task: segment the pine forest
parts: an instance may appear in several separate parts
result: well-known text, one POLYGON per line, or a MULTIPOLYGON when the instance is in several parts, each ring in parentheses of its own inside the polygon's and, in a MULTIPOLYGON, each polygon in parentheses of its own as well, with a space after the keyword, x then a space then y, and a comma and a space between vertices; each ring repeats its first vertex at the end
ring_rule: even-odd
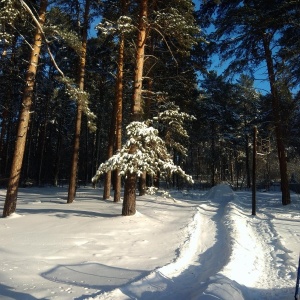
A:
POLYGON ((135 198, 160 187, 177 188, 205 188, 225 181, 235 188, 250 188, 255 183, 266 188, 276 184, 280 184, 283 205, 291 204, 290 190, 297 188, 300 177, 300 71, 299 67, 300 47, 300 0, 273 1, 251 0, 172 0, 168 1, 156 0, 0 0, 0 187, 7 189, 3 217, 9 216, 16 210, 18 187, 42 186, 68 186, 68 195, 66 202, 71 204, 76 198, 76 188, 86 185, 101 185, 104 189, 101 198, 119 202, 123 198, 122 216, 133 215, 136 211, 135 198))

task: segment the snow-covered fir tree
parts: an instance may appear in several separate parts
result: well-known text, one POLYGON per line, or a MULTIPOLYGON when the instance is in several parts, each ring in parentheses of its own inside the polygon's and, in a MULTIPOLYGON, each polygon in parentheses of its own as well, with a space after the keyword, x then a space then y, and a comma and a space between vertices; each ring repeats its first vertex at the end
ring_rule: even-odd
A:
POLYGON ((157 116, 151 120, 147 120, 149 124, 158 129, 160 135, 164 140, 166 145, 169 150, 173 149, 184 156, 188 155, 187 154, 187 149, 185 145, 187 143, 189 136, 187 131, 185 128, 185 123, 190 122, 196 119, 195 117, 187 113, 180 111, 180 107, 173 102, 167 102, 161 104, 158 109, 160 110, 157 116))
POLYGON ((174 173, 178 174, 191 183, 193 182, 192 177, 186 174, 181 168, 181 167, 174 164, 171 156, 167 149, 165 141, 158 136, 158 130, 151 126, 149 126, 144 122, 132 122, 127 127, 127 135, 128 139, 119 152, 114 155, 105 162, 100 165, 95 176, 93 177, 92 182, 95 183, 99 180, 100 175, 110 170, 119 170, 119 175, 125 175, 126 177, 127 172, 135 173, 139 176, 145 171, 150 175, 155 175, 158 171, 162 176, 167 177, 174 173), (131 146, 135 146, 136 150, 133 154, 129 153, 131 146))

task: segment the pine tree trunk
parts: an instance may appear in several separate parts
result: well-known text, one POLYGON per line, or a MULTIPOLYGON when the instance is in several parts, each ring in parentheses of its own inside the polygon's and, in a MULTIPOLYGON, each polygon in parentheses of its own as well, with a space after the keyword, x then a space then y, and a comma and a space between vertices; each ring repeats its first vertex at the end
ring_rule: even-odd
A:
POLYGON ((283 138, 283 132, 280 115, 280 104, 279 97, 277 89, 273 62, 270 48, 270 44, 267 33, 263 37, 263 44, 264 48, 270 86, 272 98, 272 108, 274 120, 276 138, 278 155, 280 170, 281 181, 282 203, 283 205, 287 205, 291 203, 290 195, 288 178, 287 169, 287 163, 286 159, 285 148, 283 138))
MULTIPOLYGON (((124 34, 121 34, 119 44, 118 63, 118 67, 116 85, 116 94, 110 132, 110 136, 108 148, 108 160, 113 154, 114 143, 117 151, 121 149, 122 137, 122 126, 123 92, 123 83, 124 61, 124 53, 125 41, 124 34)), ((111 171, 108 171, 105 176, 104 191, 103 198, 106 199, 110 198, 111 180, 113 178, 114 184, 114 202, 119 202, 121 195, 121 178, 118 174, 118 170, 115 170, 114 176, 112 177, 111 171)), ((121 15, 126 15, 128 6, 127 0, 121 0, 121 15)))
MULTIPOLYGON (((132 105, 132 121, 140 121, 142 113, 142 99, 141 95, 142 91, 143 69, 144 65, 144 57, 147 28, 146 19, 147 21, 148 7, 148 0, 141 0, 140 4, 139 25, 139 29, 137 42, 136 63, 134 81, 134 85, 132 105)), ((136 195, 135 191, 136 187, 137 175, 128 172, 125 179, 124 198, 123 204, 122 215, 130 215, 135 214, 136 200, 136 195)), ((129 151, 134 154, 135 150, 134 147, 129 151)))
MULTIPOLYGON (((1 119, 2 120, 1 125, 0 151, 0 174, 5 178, 3 182, 8 182, 9 172, 8 168, 11 158, 11 154, 12 152, 9 147, 11 138, 11 130, 13 122, 13 115, 12 111, 13 111, 12 107, 14 98, 13 94, 15 86, 14 77, 14 72, 12 68, 10 68, 9 75, 8 77, 10 82, 9 86, 6 87, 7 91, 5 99, 1 99, 3 107, 1 119)), ((12 66, 17 64, 16 59, 16 48, 18 37, 16 34, 12 41, 11 50, 11 56, 10 58, 12 66)))
MULTIPOLYGON (((147 94, 149 94, 147 98, 145 99, 144 104, 144 118, 146 119, 150 119, 151 117, 151 93, 153 85, 153 80, 151 79, 149 79, 148 84, 148 89, 147 94)), ((146 171, 144 171, 139 178, 139 196, 142 196, 146 194, 147 184, 147 175, 146 171)), ((154 52, 151 50, 152 55, 154 52)), ((154 47, 149 47, 152 49, 154 47)), ((148 76, 150 76, 149 73, 148 76)))
MULTIPOLYGON (((67 203, 71 203, 74 201, 76 193, 76 187, 77 175, 79 156, 80 142, 80 138, 82 119, 82 106, 81 101, 82 100, 78 99, 77 106, 77 112, 76 119, 74 140, 73 153, 71 164, 70 180, 69 181, 68 198, 67 203)), ((84 82, 86 61, 87 39, 87 34, 89 19, 89 14, 90 0, 86 0, 85 5, 84 19, 84 23, 82 31, 82 39, 81 54, 79 66, 79 77, 78 81, 79 85, 79 89, 83 91, 84 89, 84 82)))
POLYGON ((142 196, 146 194, 146 189, 147 187, 146 182, 147 174, 148 173, 144 172, 140 175, 139 180, 139 196, 142 196))
POLYGON ((38 186, 41 186, 42 184, 42 173, 44 157, 46 141, 47 120, 45 120, 41 130, 40 136, 40 140, 39 142, 40 146, 38 147, 39 151, 39 155, 38 167, 37 182, 38 186))
POLYGON ((215 130, 213 130, 211 145, 211 154, 212 158, 211 167, 211 186, 215 186, 215 135, 214 137, 215 130))
POLYGON ((40 133, 39 139, 38 148, 39 153, 38 153, 37 157, 39 157, 37 175, 37 180, 38 186, 41 186, 43 183, 42 172, 44 165, 44 160, 46 146, 47 132, 48 116, 49 104, 50 98, 49 100, 49 95, 47 95, 45 101, 46 99, 45 117, 43 123, 43 125, 41 125, 41 129, 39 129, 40 133))
MULTIPOLYGON (((26 85, 24 89, 21 109, 19 117, 17 134, 11 170, 3 212, 3 217, 6 217, 15 212, 16 208, 18 188, 20 179, 21 172, 25 149, 27 135, 30 118, 30 110, 32 105, 33 93, 40 51, 42 44, 42 39, 43 35, 38 27, 34 37, 29 65, 26 75, 26 85)), ((45 21, 47 4, 47 0, 41 0, 38 20, 41 27, 42 28, 45 21)))
POLYGON ((124 198, 122 210, 122 214, 123 216, 127 216, 134 215, 136 212, 136 189, 137 175, 134 173, 128 173, 126 178, 125 181, 124 198))
POLYGON ((58 133, 58 137, 56 145, 55 157, 54 168, 53 184, 56 188, 58 186, 59 178, 59 174, 61 157, 61 153, 62 135, 62 120, 60 120, 58 133))
MULTIPOLYGON (((116 116, 116 150, 120 150, 122 145, 122 117, 123 111, 122 113, 123 107, 123 83, 124 61, 124 53, 125 39, 123 33, 120 38, 119 48, 118 67, 116 95, 116 105, 117 109, 116 116)), ((116 170, 116 175, 114 179, 115 183, 114 202, 119 202, 121 195, 121 176, 118 175, 118 170, 116 170)), ((123 13, 124 15, 126 9, 124 0, 122 1, 123 13)))
MULTIPOLYGON (((113 153, 115 138, 115 132, 116 120, 115 122, 116 116, 116 111, 115 106, 113 110, 113 115, 111 119, 110 130, 108 142, 107 154, 107 158, 108 160, 111 156, 112 158, 113 153)), ((105 174, 104 185, 103 198, 104 200, 109 199, 110 199, 111 185, 112 172, 110 171, 109 171, 105 174)))
POLYGON ((247 133, 246 138, 245 148, 246 158, 246 171, 247 181, 246 179, 247 183, 247 188, 250 188, 251 186, 251 179, 250 168, 249 161, 250 159, 249 148, 248 144, 249 146, 249 137, 247 133))
MULTIPOLYGON (((5 105, 3 108, 2 114, 0 118, 1 120, 0 142, 0 177, 3 173, 4 174, 6 158, 5 157, 5 150, 7 142, 7 139, 4 138, 7 136, 7 128, 9 112, 5 105)), ((1 181, 1 176, 0 179, 1 181)))

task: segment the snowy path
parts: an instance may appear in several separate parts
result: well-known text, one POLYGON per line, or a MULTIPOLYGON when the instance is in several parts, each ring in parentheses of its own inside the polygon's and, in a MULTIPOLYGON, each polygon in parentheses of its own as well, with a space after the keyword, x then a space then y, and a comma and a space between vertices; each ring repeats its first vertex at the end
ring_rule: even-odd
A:
MULTIPOLYGON (((178 268, 179 257, 176 262, 159 269, 140 281, 133 283, 97 297, 96 299, 106 300, 109 299, 142 299, 146 300, 157 299, 172 299, 176 300, 187 299, 216 299, 217 294, 223 290, 219 287, 226 285, 226 279, 221 275, 216 276, 228 263, 231 254, 230 237, 226 227, 226 210, 229 203, 234 200, 234 195, 231 189, 225 185, 220 185, 213 188, 201 199, 197 214, 194 219, 195 227, 193 228, 194 234, 191 240, 194 246, 187 249, 183 247, 179 250, 186 261, 182 268, 178 268)), ((243 299, 240 294, 230 283, 226 288, 226 293, 230 293, 227 298, 224 294, 222 299, 243 299)), ((199 204, 199 201, 194 201, 195 204, 199 204)))
MULTIPOLYGON (((194 300, 198 299, 205 300, 213 299, 236 300, 291 299, 294 289, 296 267, 291 260, 290 251, 281 244, 279 236, 272 221, 273 216, 262 212, 255 216, 249 216, 240 205, 249 207, 249 203, 245 203, 226 185, 221 184, 213 188, 203 197, 192 203, 198 204, 198 212, 194 219, 192 231, 193 235, 190 239, 192 246, 182 247, 178 250, 180 254, 175 262, 157 270, 146 277, 138 281, 91 299, 105 300, 114 299, 123 300, 127 299, 160 300, 166 299, 179 300, 187 299, 194 300), (185 257, 185 264, 181 265, 181 256, 185 257)), ((298 238, 298 234, 293 233, 298 238)))

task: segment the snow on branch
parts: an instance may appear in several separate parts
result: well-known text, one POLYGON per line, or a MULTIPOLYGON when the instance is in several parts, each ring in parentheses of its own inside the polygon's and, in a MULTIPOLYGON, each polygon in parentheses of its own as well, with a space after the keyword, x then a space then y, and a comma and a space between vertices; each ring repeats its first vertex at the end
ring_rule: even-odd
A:
POLYGON ((193 183, 192 177, 186 174, 181 168, 181 167, 174 164, 171 156, 167 149, 165 142, 158 136, 158 130, 150 126, 143 122, 132 122, 126 127, 128 139, 119 152, 114 155, 105 162, 100 165, 95 175, 92 179, 93 184, 99 180, 100 175, 109 171, 118 169, 120 175, 126 176, 127 172, 135 173, 139 176, 146 171, 149 175, 154 175, 160 172, 161 176, 167 177, 174 173, 178 174, 191 183, 193 183), (135 151, 131 153, 132 146, 135 151))
POLYGON ((12 41, 14 36, 8 29, 10 27, 14 28, 14 24, 20 15, 24 14, 24 10, 23 10, 21 5, 20 7, 19 1, 17 2, 14 0, 0 0, 1 9, 0 10, 0 43, 5 45, 5 46, 9 45, 12 41))
POLYGON ((75 100, 76 102, 81 104, 83 113, 87 116, 88 124, 88 126, 91 132, 97 131, 96 130, 96 126, 95 121, 96 117, 94 113, 90 110, 89 105, 89 95, 86 91, 79 89, 72 79, 69 78, 64 76, 64 77, 58 79, 64 84, 66 88, 66 92, 70 98, 75 100))
POLYGON ((167 147, 176 149, 180 153, 186 156, 187 150, 182 144, 182 141, 189 139, 188 133, 184 126, 186 122, 190 122, 196 119, 194 116, 180 111, 180 108, 173 102, 167 102, 160 105, 159 109, 162 110, 158 115, 151 120, 147 121, 155 127, 157 127, 162 134, 164 134, 164 139, 167 147))
POLYGON ((106 36, 107 35, 120 34, 129 33, 137 29, 136 28, 132 23, 132 19, 130 17, 126 16, 120 16, 116 23, 108 20, 105 20, 97 25, 95 28, 102 34, 106 36))

